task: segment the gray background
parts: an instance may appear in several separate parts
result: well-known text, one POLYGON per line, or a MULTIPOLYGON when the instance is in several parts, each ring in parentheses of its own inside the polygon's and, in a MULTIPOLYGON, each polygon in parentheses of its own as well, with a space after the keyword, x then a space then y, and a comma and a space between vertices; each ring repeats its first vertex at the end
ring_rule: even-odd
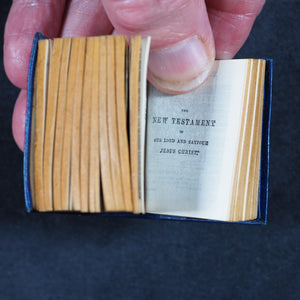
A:
MULTIPOLYGON (((0 209, 0 299, 61 299, 128 298, 163 299, 174 298, 243 299, 257 298, 276 299, 300 299, 299 252, 300 221, 298 176, 299 166, 299 56, 300 0, 269 0, 259 17, 249 38, 237 57, 270 57, 274 59, 274 89, 271 136, 270 193, 268 226, 258 226, 151 220, 58 214, 26 214, 24 206, 22 171, 22 154, 14 143, 11 133, 11 117, 18 90, 9 82, 4 73, 1 48, 1 60, 0 83, 1 87, 0 114, 1 118, 0 153, 1 190, 0 209)), ((1 44, 3 44, 3 31, 10 4, 8 0, 1 0, 0 11, 1 44)))

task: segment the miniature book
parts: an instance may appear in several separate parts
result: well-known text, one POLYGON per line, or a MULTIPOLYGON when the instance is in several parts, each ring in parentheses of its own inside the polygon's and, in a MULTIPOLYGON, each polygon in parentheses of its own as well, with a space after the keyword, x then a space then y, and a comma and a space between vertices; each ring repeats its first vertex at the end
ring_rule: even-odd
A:
POLYGON ((261 198, 266 204, 268 175, 268 148, 264 155, 263 148, 268 144, 270 103, 264 108, 266 68, 268 61, 261 59, 241 59, 216 61, 212 72, 204 84, 194 91, 181 95, 170 95, 160 92, 147 82, 147 65, 151 38, 132 37, 129 46, 124 36, 83 37, 46 39, 38 36, 35 41, 29 78, 29 90, 26 125, 24 177, 27 208, 42 212, 47 211, 71 211, 89 213, 105 213, 120 212, 179 218, 203 219, 235 222, 256 220, 260 218, 261 198))

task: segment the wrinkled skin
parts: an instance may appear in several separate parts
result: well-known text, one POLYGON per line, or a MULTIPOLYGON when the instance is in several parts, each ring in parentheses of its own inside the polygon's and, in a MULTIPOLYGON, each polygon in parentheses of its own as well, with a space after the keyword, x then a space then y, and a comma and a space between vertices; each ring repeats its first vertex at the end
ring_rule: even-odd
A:
POLYGON ((114 32, 129 37, 134 34, 151 35, 152 39, 149 66, 148 79, 160 90, 171 93, 182 93, 196 88, 207 78, 215 58, 220 59, 232 58, 242 46, 248 36, 256 17, 260 12, 264 4, 265 0, 117 0, 14 0, 6 24, 4 40, 4 63, 7 75, 13 84, 21 89, 14 108, 12 128, 14 137, 19 147, 23 150, 24 144, 24 136, 27 78, 27 74, 32 41, 34 34, 38 31, 51 38, 61 36, 88 36, 110 34, 114 32))

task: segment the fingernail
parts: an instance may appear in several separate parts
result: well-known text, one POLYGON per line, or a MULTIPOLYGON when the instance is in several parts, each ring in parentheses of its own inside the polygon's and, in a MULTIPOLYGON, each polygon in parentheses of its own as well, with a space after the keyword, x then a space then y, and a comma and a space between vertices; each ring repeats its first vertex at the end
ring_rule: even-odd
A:
POLYGON ((151 51, 149 57, 149 69, 148 78, 155 87, 165 92, 172 93, 184 93, 193 90, 202 84, 207 78, 211 71, 214 62, 215 54, 212 46, 210 50, 203 43, 199 37, 193 37, 169 47, 157 50, 151 51))

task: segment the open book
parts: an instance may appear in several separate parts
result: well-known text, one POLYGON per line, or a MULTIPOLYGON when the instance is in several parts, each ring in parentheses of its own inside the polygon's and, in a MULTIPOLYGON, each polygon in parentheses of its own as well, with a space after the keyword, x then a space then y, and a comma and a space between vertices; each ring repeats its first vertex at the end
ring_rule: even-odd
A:
POLYGON ((123 36, 108 36, 84 38, 44 39, 38 34, 34 43, 31 61, 26 127, 24 172, 26 205, 29 210, 48 211, 113 212, 121 212, 229 221, 257 220, 260 206, 261 170, 261 149, 264 99, 265 61, 252 59, 216 61, 210 77, 199 89, 183 95, 170 95, 162 93, 149 84, 147 89, 147 63, 151 38, 132 37, 129 46, 123 36))

